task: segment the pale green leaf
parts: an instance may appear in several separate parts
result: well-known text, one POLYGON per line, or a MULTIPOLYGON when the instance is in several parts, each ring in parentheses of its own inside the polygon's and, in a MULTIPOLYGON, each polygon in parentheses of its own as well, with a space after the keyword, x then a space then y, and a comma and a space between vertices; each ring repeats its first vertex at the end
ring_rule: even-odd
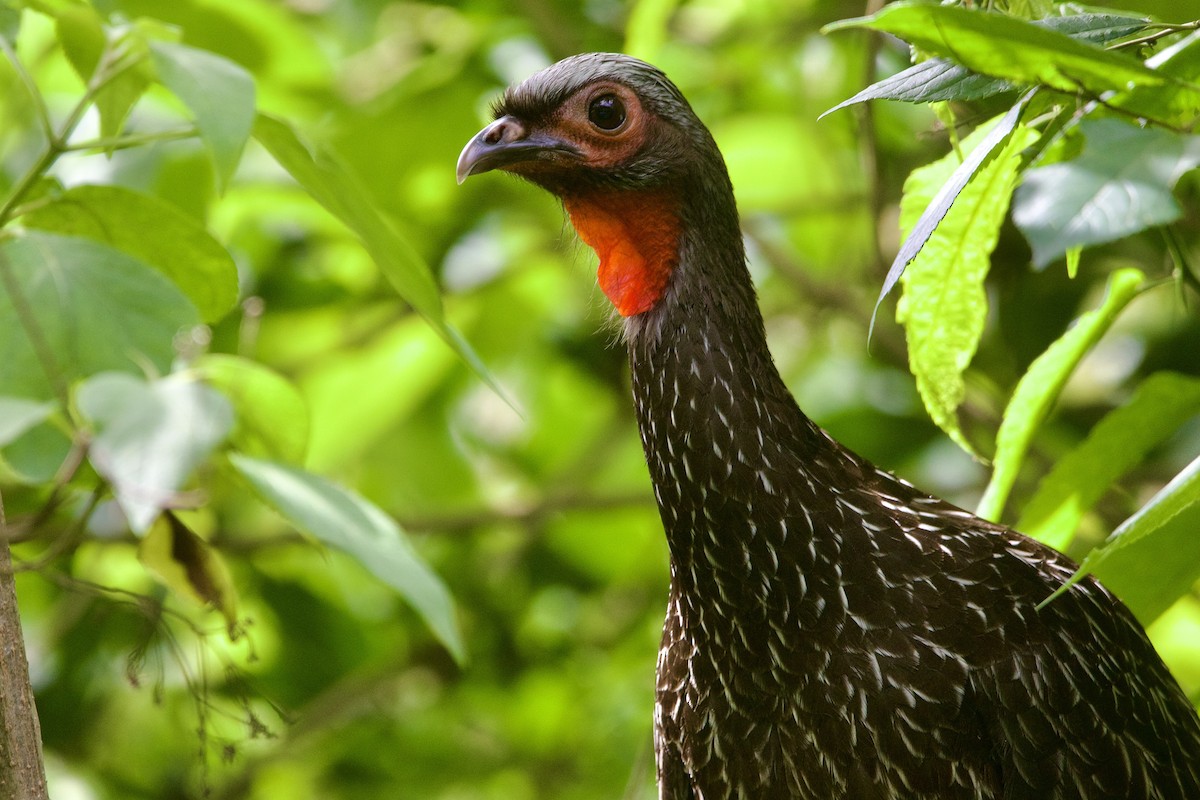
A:
POLYGON ((1200 163, 1200 136, 1184 136, 1158 128, 1142 128, 1117 119, 1085 120, 1079 127, 1087 140, 1082 153, 1077 159, 1028 170, 1015 196, 1013 220, 1032 245, 1035 265, 1045 266, 1071 248, 1116 240, 1153 226, 1176 220, 1182 212, 1171 192, 1179 177, 1200 163))
POLYGON ((165 277, 135 258, 90 240, 41 232, 32 232, 0 243, 0 269, 9 270, 46 345, 42 353, 36 349, 8 292, 0 292, 0 346, 0 384, 7 393, 43 400, 53 396, 55 382, 68 382, 96 372, 114 369, 140 373, 147 365, 165 374, 175 356, 174 337, 183 328, 199 324, 199 315, 190 301, 165 277))
POLYGON ((114 186, 95 186, 83 185, 69 190, 52 202, 41 206, 22 219, 27 226, 96 240, 128 254, 163 273, 194 302, 205 321, 216 322, 235 306, 238 293, 238 279, 236 265, 226 249, 192 218, 170 204, 151 196, 114 186))
MULTIPOLYGON (((918 389, 932 420, 968 452, 973 451, 960 430, 956 411, 966 393, 962 375, 976 351, 987 314, 987 302, 983 284, 1021 161, 1020 152, 1037 138, 1037 133, 1019 126, 1001 150, 967 183, 902 277, 903 293, 896 317, 906 327, 910 369, 916 378, 918 389)), ((953 152, 936 163, 915 170, 906 183, 901 208, 901 225, 910 231, 959 165, 959 160, 953 152)), ((963 142, 963 149, 968 152, 981 145, 992 126, 984 125, 963 142)))
POLYGON ((254 125, 256 111, 255 86, 252 77, 240 66, 216 54, 175 43, 155 41, 149 44, 158 79, 191 111, 201 136, 213 159, 219 189, 223 190, 234 172, 254 125))
POLYGON ((1071 328, 1036 359, 1019 381, 1007 407, 998 433, 993 473, 977 510, 978 515, 986 519, 998 520, 1017 477, 1025 455, 1038 428, 1056 401, 1068 379, 1084 356, 1106 332, 1128 303, 1140 290, 1145 277, 1138 269, 1120 269, 1110 276, 1105 297, 1101 306, 1080 316, 1071 328))
POLYGON ((0 448, 8 444, 45 419, 54 411, 53 403, 40 402, 18 397, 2 396, 0 400, 0 448))
POLYGON ((460 662, 465 658, 465 651, 451 596, 440 579, 419 556, 399 526, 384 512, 361 496, 305 471, 231 452, 230 460, 264 501, 285 517, 295 527, 323 542, 344 551, 362 563, 371 573, 405 597, 420 614, 437 637, 460 662))
POLYGON ((228 401, 214 389, 198 381, 194 375, 179 373, 151 382, 123 373, 101 373, 90 378, 78 387, 75 399, 81 413, 96 428, 89 450, 89 461, 108 481, 134 533, 144 534, 162 510, 177 504, 177 495, 192 472, 224 438, 233 425, 233 413, 228 401))
POLYGON ((59 42, 72 67, 85 84, 89 82, 106 46, 106 37, 100 17, 90 6, 78 5, 65 8, 56 15, 56 28, 59 42))
POLYGON ((1059 549, 1066 548, 1084 513, 1106 494, 1121 476, 1144 461, 1148 453, 1190 419, 1200 414, 1200 379, 1172 373, 1156 373, 1145 380, 1126 404, 1112 411, 1099 422, 1080 445, 1057 461, 1053 469, 1041 480, 1037 491, 1024 508, 1016 527, 1023 532, 1059 549))
POLYGON ((231 401, 235 410, 236 422, 230 437, 232 443, 242 452, 292 463, 302 462, 307 449, 310 423, 307 404, 297 388, 287 379, 256 362, 236 356, 221 354, 207 354, 197 360, 193 368, 205 382, 217 389, 231 401))

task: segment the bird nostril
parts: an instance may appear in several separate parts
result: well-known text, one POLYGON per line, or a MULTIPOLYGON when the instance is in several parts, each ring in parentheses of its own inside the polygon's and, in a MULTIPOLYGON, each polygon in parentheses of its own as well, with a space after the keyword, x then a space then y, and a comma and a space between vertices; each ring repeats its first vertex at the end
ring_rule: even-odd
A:
POLYGON ((506 126, 502 123, 493 126, 487 130, 484 136, 484 141, 488 144, 496 144, 503 140, 506 126))

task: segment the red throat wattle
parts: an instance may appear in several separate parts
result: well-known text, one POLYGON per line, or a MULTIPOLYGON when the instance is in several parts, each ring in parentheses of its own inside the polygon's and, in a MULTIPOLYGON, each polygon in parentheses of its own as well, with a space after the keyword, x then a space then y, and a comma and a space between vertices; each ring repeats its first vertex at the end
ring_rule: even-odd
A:
POLYGON ((664 294, 672 271, 677 264, 680 229, 677 198, 669 191, 599 193, 568 198, 563 201, 579 237, 599 255, 598 283, 620 314, 627 317, 645 312, 654 307, 664 294))

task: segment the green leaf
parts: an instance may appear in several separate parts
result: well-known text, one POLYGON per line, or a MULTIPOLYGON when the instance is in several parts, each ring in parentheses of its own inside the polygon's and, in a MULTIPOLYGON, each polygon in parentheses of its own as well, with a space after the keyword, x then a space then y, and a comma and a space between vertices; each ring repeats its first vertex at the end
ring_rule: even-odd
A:
POLYGON ((56 16, 56 28, 59 41, 70 64, 85 84, 89 82, 104 51, 106 44, 106 35, 99 15, 89 6, 80 5, 67 7, 56 16))
POLYGON ((138 557, 145 567, 175 593, 198 603, 211 605, 224 616, 230 639, 236 638, 237 612, 237 593, 229 570, 220 554, 172 513, 162 514, 142 539, 138 549, 138 557))
POLYGON ((1066 547, 1084 514, 1130 469, 1142 463, 1149 452, 1190 419, 1200 414, 1200 379, 1172 373, 1156 373, 1145 380, 1127 403, 1106 415, 1079 446, 1059 459, 1048 475, 1040 481, 1038 490, 1024 508, 1016 528, 1060 550, 1066 547))
POLYGON ((1017 477, 1022 462, 1034 435, 1061 392, 1071 374, 1084 356, 1106 332, 1130 300, 1138 294, 1145 276, 1137 269, 1120 269, 1110 276, 1106 296, 1101 306, 1080 316, 1071 328, 1035 360, 1018 383, 1004 414, 997 437, 997 447, 992 475, 976 513, 985 519, 998 520, 1017 477))
POLYGON ((96 470, 108 480, 133 532, 143 535, 162 511, 178 504, 178 493, 193 470, 223 441, 233 424, 233 411, 228 401, 214 389, 200 382, 194 375, 179 373, 151 382, 127 374, 110 372, 92 376, 77 388, 75 400, 81 414, 95 426, 88 458, 96 470))
POLYGON ((1176 599, 1189 591, 1200 575, 1200 538, 1195 535, 1200 522, 1200 457, 1193 461, 1136 513, 1118 527, 1104 544, 1089 553, 1073 576, 1041 605, 1049 602, 1089 573, 1095 574, 1102 582, 1120 596, 1143 624, 1149 624, 1176 599))
POLYGON ((175 43, 155 41, 150 43, 150 49, 159 80, 191 110, 202 139, 210 151, 216 169, 218 189, 223 190, 234 172, 254 125, 256 107, 254 82, 249 73, 233 62, 210 52, 175 43))
MULTIPOLYGON (((957 410, 965 394, 963 373, 975 354, 988 312, 984 283, 1021 161, 1021 151, 1035 140, 1038 133, 1019 126, 996 156, 971 178, 902 277, 903 295, 897 310, 897 319, 906 327, 910 369, 916 378, 918 390, 933 421, 966 450, 973 453, 959 426, 957 410)), ((901 225, 910 229, 960 164, 957 155, 952 152, 939 161, 914 171, 905 185, 901 209, 901 225)), ((983 125, 962 143, 967 152, 983 145, 991 126, 983 125)))
POLYGON ((21 14, 19 10, 5 5, 0 5, 0 37, 6 40, 10 45, 15 43, 20 30, 21 14))
POLYGON ((40 402, 18 397, 0 396, 0 447, 5 446, 19 437, 31 428, 45 420, 55 410, 52 403, 40 402))
POLYGON ((992 126, 983 140, 972 149, 967 158, 957 167, 924 209, 900 248, 888 271, 873 311, 868 336, 873 332, 875 317, 882 302, 900 278, 906 267, 919 253, 949 211, 958 196, 972 179, 981 166, 997 147, 1008 140, 1019 121, 1022 111, 1034 93, 1030 92, 1024 96, 996 123, 992 126))
POLYGON ((307 449, 310 422, 307 404, 297 388, 288 380, 258 363, 241 357, 219 354, 206 354, 197 360, 193 368, 205 382, 217 389, 232 402, 237 417, 230 439, 241 452, 292 463, 302 462, 307 449))
POLYGON ((111 31, 112 41, 109 52, 120 53, 120 66, 115 75, 106 82, 96 94, 95 103, 100 116, 100 133, 102 137, 116 137, 121 133, 125 121, 134 106, 152 84, 156 74, 148 61, 150 53, 147 36, 154 28, 153 24, 143 19, 133 24, 118 26, 111 31))
POLYGON ((349 169, 333 153, 304 143, 289 124, 267 115, 259 114, 253 134, 284 169, 318 202, 355 233, 373 260, 403 299, 425 318, 442 339, 493 389, 511 405, 512 403, 459 332, 446 323, 440 294, 429 267, 412 246, 369 201, 369 193, 349 169))
POLYGON ((1112 90, 1121 91, 1133 85, 1159 85, 1166 79, 1132 58, 1078 41, 1065 34, 1006 15, 917 2, 900 2, 887 5, 874 16, 841 21, 825 27, 825 31, 864 27, 890 33, 924 50, 960 64, 977 73, 1005 79, 1024 85, 1042 85, 1072 93, 1082 90, 1097 94, 1112 90))
POLYGON ((626 29, 626 38, 623 52, 633 55, 648 61, 656 61, 668 34, 668 24, 671 16, 678 4, 678 0, 637 0, 629 13, 626 29))
POLYGON ((1108 99, 1107 104, 1133 114, 1156 120, 1178 129, 1193 129, 1200 112, 1200 87, 1196 86, 1200 78, 1200 31, 1196 31, 1148 59, 1145 65, 1174 80, 1161 86, 1140 86, 1108 99))
POLYGON ((165 374, 175 356, 174 337, 183 328, 200 324, 196 308, 170 281, 135 258, 90 240, 30 231, 20 237, 0 242, 0 274, 7 273, 0 303, 0 383, 6 393, 44 400, 55 395, 55 385, 107 369, 140 373, 147 365, 165 374), (44 348, 35 348, 24 324, 32 319, 44 342, 44 348), (8 281, 18 288, 28 307, 20 310, 13 303, 8 281))
POLYGON ((51 203, 41 206, 22 219, 27 226, 95 240, 122 251, 157 269, 173 281, 196 306, 205 321, 215 322, 233 308, 237 301, 238 281, 236 265, 226 249, 192 218, 172 205, 151 196, 114 186, 85 186, 74 187, 51 203))
POLYGON ((434 633, 461 664, 465 656, 464 646, 455 616, 452 598, 444 585, 419 556, 397 524, 380 509, 359 495, 305 471, 231 452, 230 460, 264 501, 300 530, 347 553, 362 563, 370 572, 404 596, 421 615, 434 633))
MULTIPOLYGON (((823 113, 821 117, 853 104, 874 99, 885 99, 916 103, 978 100, 1018 88, 1007 80, 975 74, 964 67, 944 59, 930 58, 876 83, 823 113)), ((1083 14, 1039 20, 1033 24, 1063 33, 1088 42, 1103 43, 1123 37, 1145 28, 1147 20, 1106 14, 1083 14)))
POLYGON ((1172 195, 1173 186, 1183 174, 1200 163, 1200 136, 1184 136, 1158 128, 1141 128, 1116 119, 1086 120, 1079 126, 1087 141, 1079 158, 1029 170, 1015 196, 1013 220, 1032 245, 1035 265, 1044 267, 1072 247, 1092 245, 1119 239, 1145 229, 1178 219, 1182 210, 1172 195))

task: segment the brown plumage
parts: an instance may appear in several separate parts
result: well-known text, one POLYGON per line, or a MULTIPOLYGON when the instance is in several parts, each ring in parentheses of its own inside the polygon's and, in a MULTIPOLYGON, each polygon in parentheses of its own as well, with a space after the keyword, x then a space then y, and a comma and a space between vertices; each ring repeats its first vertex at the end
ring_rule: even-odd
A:
POLYGON ((746 265, 732 188, 717 146, 675 86, 653 66, 615 54, 588 54, 564 60, 510 89, 496 107, 496 120, 467 144, 458 163, 459 178, 500 167, 558 194, 581 237, 601 255, 600 285, 623 316, 639 427, 670 551, 671 585, 658 669, 654 735, 662 799, 779 798, 913 800, 1200 799, 1200 720, 1128 610, 1093 578, 1084 579, 1042 610, 1035 608, 1076 570, 1073 561, 1037 542, 923 493, 839 445, 800 412, 773 365, 746 265))

